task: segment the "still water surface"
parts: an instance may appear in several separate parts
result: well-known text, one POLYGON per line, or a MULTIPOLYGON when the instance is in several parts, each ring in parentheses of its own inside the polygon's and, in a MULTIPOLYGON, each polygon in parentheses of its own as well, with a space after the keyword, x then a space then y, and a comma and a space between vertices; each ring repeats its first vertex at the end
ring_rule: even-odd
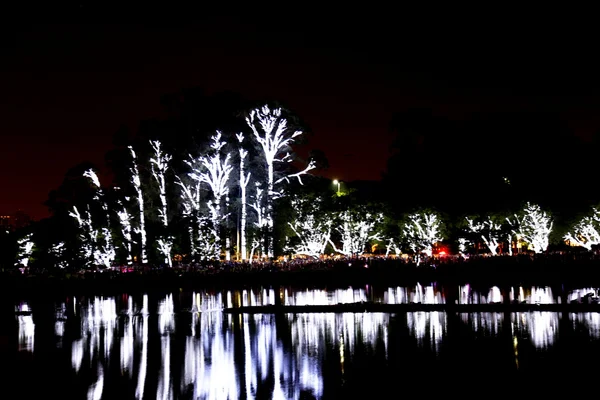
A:
POLYGON ((404 397, 417 390, 425 397, 436 397, 458 390, 486 395, 504 393, 510 395, 528 389, 533 394, 552 391, 562 386, 577 387, 578 393, 594 393, 592 382, 577 380, 600 372, 600 312, 564 313, 542 312, 514 313, 448 313, 442 312, 254 314, 231 315, 222 311, 226 307, 275 304, 276 295, 284 305, 316 305, 372 301, 388 303, 486 303, 503 301, 506 295, 512 301, 538 303, 585 301, 587 294, 597 295, 598 288, 569 289, 544 287, 484 288, 475 289, 468 286, 445 288, 417 285, 413 287, 372 288, 368 287, 328 290, 308 289, 304 290, 261 288, 224 291, 172 292, 104 297, 100 296, 21 300, 12 305, 16 312, 2 314, 2 390, 14 398, 108 399, 323 399, 376 397, 404 397))

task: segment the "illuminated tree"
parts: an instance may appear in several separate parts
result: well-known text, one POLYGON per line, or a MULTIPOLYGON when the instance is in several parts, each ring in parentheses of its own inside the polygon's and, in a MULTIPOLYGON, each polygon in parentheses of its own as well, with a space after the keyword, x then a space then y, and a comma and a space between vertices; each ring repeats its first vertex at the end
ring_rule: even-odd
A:
MULTIPOLYGON (((133 261, 132 248, 132 228, 131 223, 132 217, 128 210, 123 204, 121 200, 117 200, 117 206, 118 208, 116 212, 119 222, 121 230, 121 234, 123 239, 123 245, 126 251, 126 260, 128 265, 132 265, 133 261)), ((129 201, 129 197, 125 197, 125 201, 129 201)))
POLYGON ((298 255, 305 255, 316 258, 324 254, 327 246, 331 239, 331 231, 332 223, 331 219, 326 216, 318 216, 319 212, 322 206, 323 198, 311 199, 302 199, 296 196, 291 203, 292 207, 296 212, 296 220, 287 223, 293 231, 299 243, 295 244, 288 244, 284 250, 291 251, 298 255))
POLYGON ((257 229, 258 233, 253 235, 253 239, 252 248, 250 259, 253 260, 254 250, 259 249, 261 256, 265 257, 267 255, 265 249, 264 241, 262 235, 267 225, 266 212, 263 199, 264 191, 260 186, 260 182, 255 182, 255 191, 254 202, 250 204, 251 208, 255 211, 256 215, 256 219, 254 224, 257 229))
POLYGON ((430 258, 433 253, 433 245, 438 242, 444 239, 442 235, 443 223, 439 215, 433 212, 426 212, 422 211, 409 215, 407 221, 403 227, 402 233, 404 240, 412 251, 418 255, 423 253, 430 258))
POLYGON ((192 181, 189 183, 184 183, 178 176, 176 182, 181 188, 181 198, 183 209, 182 215, 187 218, 189 222, 188 225, 188 232, 190 244, 190 254, 193 258, 197 251, 197 242, 196 238, 200 236, 200 227, 201 225, 199 221, 201 203, 200 202, 201 185, 200 181, 192 181))
POLYGON ((17 261, 14 266, 22 265, 23 267, 27 267, 29 263, 32 252, 33 254, 34 243, 32 239, 33 234, 31 232, 17 241, 18 246, 17 261))
POLYGON ((92 228, 91 214, 88 207, 83 216, 82 216, 76 206, 74 206, 73 211, 68 214, 72 217, 75 218, 81 231, 79 238, 81 243, 80 250, 80 254, 83 259, 86 266, 91 265, 94 261, 92 258, 94 254, 94 249, 97 231, 92 228))
POLYGON ((388 238, 387 241, 386 248, 386 252, 385 256, 388 257, 390 252, 393 250, 397 257, 401 254, 401 249, 400 247, 393 238, 388 238))
MULTIPOLYGON (((168 226, 167 202, 166 191, 166 184, 165 175, 169 168, 169 162, 171 161, 172 157, 161 149, 161 143, 157 140, 149 141, 154 151, 154 157, 150 159, 152 174, 158 184, 160 201, 159 216, 162 225, 166 232, 168 226)), ((159 252, 163 255, 165 263, 170 267, 172 267, 172 261, 171 252, 174 238, 167 235, 161 235, 163 236, 157 239, 157 245, 159 252)))
POLYGON ((467 253, 466 255, 467 246, 469 245, 469 241, 465 238, 459 238, 458 241, 458 246, 459 254, 464 257, 468 257, 467 253))
POLYGON ((341 235, 342 248, 338 248, 332 240, 329 240, 335 251, 349 257, 352 256, 359 256, 364 253, 367 243, 371 240, 382 240, 379 231, 379 226, 383 221, 383 215, 381 214, 368 212, 359 208, 353 211, 346 210, 339 213, 337 220, 340 225, 336 227, 336 231, 341 235))
POLYGON ((254 138, 259 144, 261 149, 267 171, 266 208, 265 214, 267 235, 267 255, 270 259, 274 255, 273 234, 273 201, 284 194, 282 189, 275 189, 278 184, 285 181, 289 183, 291 178, 297 178, 302 185, 301 176, 316 167, 315 163, 311 160, 306 168, 299 172, 285 175, 279 179, 275 179, 275 164, 279 165, 292 162, 291 145, 296 137, 302 135, 302 131, 296 131, 288 127, 288 120, 282 114, 281 108, 270 109, 267 105, 251 111, 246 119, 247 124, 252 130, 254 138))
POLYGON ((140 245, 141 249, 141 260, 142 264, 146 264, 148 262, 147 255, 147 236, 145 224, 144 199, 143 198, 142 184, 137 164, 137 156, 132 146, 129 146, 130 151, 133 161, 133 165, 130 169, 131 175, 131 180, 137 195, 139 220, 138 222, 139 226, 134 231, 140 235, 141 241, 140 245))
POLYGON ((592 246, 600 244, 600 234, 599 230, 600 226, 600 211, 593 207, 593 212, 591 216, 586 216, 573 226, 569 232, 564 236, 564 240, 567 240, 573 244, 586 248, 588 251, 592 250, 592 246))
POLYGON ((110 218, 109 216, 108 205, 104 197, 100 182, 95 172, 91 168, 83 173, 83 175, 89 178, 96 188, 94 199, 99 202, 104 213, 105 219, 101 224, 100 230, 103 235, 99 235, 98 229, 91 228, 91 217, 89 225, 91 229, 92 240, 92 244, 94 248, 94 258, 96 265, 103 265, 107 267, 111 266, 115 259, 116 254, 109 225, 110 218))
POLYGON ((250 180, 251 172, 245 173, 245 165, 244 161, 248 153, 245 149, 241 147, 244 138, 243 133, 238 133, 236 136, 240 144, 239 154, 240 158, 240 164, 239 168, 240 176, 239 181, 241 196, 241 204, 240 233, 240 246, 241 260, 246 260, 247 256, 246 229, 247 211, 246 188, 250 180))
POLYGON ((228 215, 222 213, 222 200, 227 196, 229 189, 227 185, 233 168, 230 164, 230 154, 226 153, 222 158, 223 148, 227 143, 221 140, 221 132, 217 131, 216 135, 212 136, 211 155, 207 157, 203 156, 189 162, 188 163, 192 170, 188 175, 194 180, 205 183, 210 187, 212 195, 212 199, 207 202, 211 217, 215 256, 218 259, 222 250, 220 233, 222 221, 228 215))
POLYGON ((539 205, 527 203, 520 215, 515 214, 513 220, 507 218, 507 220, 513 228, 513 234, 524 241, 530 244, 532 249, 536 253, 540 253, 547 250, 549 242, 549 236, 552 230, 553 222, 549 214, 542 210, 539 205))
POLYGON ((61 269, 66 268, 68 264, 64 257, 66 249, 64 241, 59 243, 51 245, 49 252, 55 262, 55 266, 61 269))
POLYGON ((468 229, 471 233, 478 234, 487 246, 492 255, 497 255, 497 251, 502 233, 501 224, 497 223, 488 215, 483 221, 475 221, 471 218, 465 217, 468 224, 468 229))

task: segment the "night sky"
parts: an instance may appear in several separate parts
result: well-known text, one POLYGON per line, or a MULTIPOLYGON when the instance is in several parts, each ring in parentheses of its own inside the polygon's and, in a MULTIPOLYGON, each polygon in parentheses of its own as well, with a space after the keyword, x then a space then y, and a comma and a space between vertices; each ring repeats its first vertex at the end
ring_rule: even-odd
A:
POLYGON ((429 108, 441 115, 459 116, 478 111, 509 110, 557 112, 576 135, 587 138, 600 128, 600 103, 597 66, 593 61, 597 48, 586 34, 562 28, 553 21, 533 25, 522 21, 482 18, 476 23, 455 18, 415 15, 403 10, 320 10, 320 14, 288 10, 285 14, 256 10, 238 10, 237 17, 220 10, 154 10, 146 14, 122 13, 85 3, 59 10, 15 11, 1 29, 3 54, 0 64, 0 125, 3 139, 0 148, 0 213, 13 213, 19 208, 38 219, 48 215, 43 204, 49 191, 58 187, 69 168, 86 159, 102 166, 105 152, 112 147, 111 138, 122 124, 135 131, 140 120, 161 116, 160 95, 198 86, 210 93, 229 90, 251 99, 266 98, 280 99, 304 119, 313 130, 307 147, 324 150, 331 166, 323 175, 343 180, 378 180, 385 169, 393 136, 388 129, 393 113, 415 107, 429 108))

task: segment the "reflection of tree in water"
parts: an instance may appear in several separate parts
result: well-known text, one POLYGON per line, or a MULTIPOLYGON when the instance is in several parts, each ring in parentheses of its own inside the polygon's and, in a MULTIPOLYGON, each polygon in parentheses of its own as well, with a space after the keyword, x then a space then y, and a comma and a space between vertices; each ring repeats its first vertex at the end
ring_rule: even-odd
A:
POLYGON ((528 312, 526 313, 512 313, 512 322, 513 336, 517 336, 518 332, 526 333, 529 337, 535 348, 540 349, 548 348, 554 344, 558 332, 559 324, 559 320, 558 313, 552 312, 528 312))
MULTIPOLYGON (((19 351, 25 351, 34 352, 34 346, 35 326, 32 315, 17 315, 18 325, 18 335, 19 351)), ((23 313, 28 313, 32 311, 27 303, 22 303, 17 309, 17 311, 23 313)))
POLYGON ((410 303, 433 304, 445 304, 445 299, 443 294, 441 291, 437 291, 433 284, 423 287, 419 282, 415 286, 410 288, 406 287, 391 287, 386 290, 383 297, 385 304, 403 304, 410 303))
POLYGON ((504 313, 461 313, 460 316, 462 321, 472 329, 474 333, 478 334, 479 333, 490 336, 498 335, 502 327, 504 320, 504 313))
POLYGON ((303 291, 295 291, 289 294, 286 288, 284 297, 285 305, 293 305, 297 306, 312 305, 322 305, 343 304, 359 302, 366 302, 368 299, 364 288, 356 289, 348 288, 346 289, 337 289, 332 291, 326 290, 307 289, 303 291))
POLYGON ((569 316, 570 320, 572 321, 574 326, 578 325, 584 327, 588 331, 591 338, 596 339, 600 339, 600 313, 594 312, 588 312, 584 313, 570 313, 569 316))
POLYGON ((235 366, 234 351, 234 334, 231 328, 232 322, 232 316, 222 314, 221 309, 223 304, 222 295, 219 293, 207 301, 202 301, 198 308, 204 308, 205 312, 195 313, 192 322, 192 335, 186 338, 182 381, 181 384, 182 392, 190 392, 194 399, 217 398, 226 398, 237 399, 240 391, 238 377, 235 366))
POLYGON ((447 317, 445 312, 411 312, 407 314, 407 324, 410 334, 414 336, 418 341, 419 345, 423 346, 427 343, 435 350, 439 349, 443 338, 445 336, 447 325, 447 317))

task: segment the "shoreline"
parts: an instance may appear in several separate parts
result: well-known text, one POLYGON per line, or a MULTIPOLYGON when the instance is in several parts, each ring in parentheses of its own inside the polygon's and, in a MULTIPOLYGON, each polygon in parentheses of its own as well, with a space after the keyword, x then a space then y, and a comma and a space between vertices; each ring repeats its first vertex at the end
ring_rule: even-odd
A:
POLYGON ((570 263, 538 265, 534 263, 527 265, 514 265, 506 264, 482 266, 467 264, 455 264, 441 265, 436 268, 405 265, 368 268, 352 267, 336 267, 319 269, 237 271, 221 271, 208 273, 204 271, 159 270, 147 272, 117 273, 90 273, 80 276, 8 275, 0 276, 0 296, 21 297, 26 296, 112 294, 173 290, 230 289, 264 286, 318 287, 342 287, 371 285, 376 287, 407 286, 420 284, 461 285, 467 284, 486 286, 548 286, 561 285, 585 287, 600 287, 600 275, 597 270, 600 266, 600 261, 594 260, 592 264, 576 265, 570 263))

